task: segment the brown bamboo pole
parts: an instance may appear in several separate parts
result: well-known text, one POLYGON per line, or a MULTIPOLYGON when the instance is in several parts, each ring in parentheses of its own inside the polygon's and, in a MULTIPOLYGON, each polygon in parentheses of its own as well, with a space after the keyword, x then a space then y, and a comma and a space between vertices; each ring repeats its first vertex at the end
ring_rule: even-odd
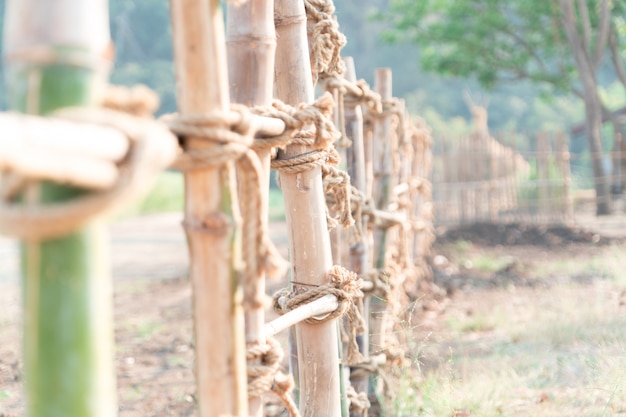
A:
MULTIPOLYGON (((353 186, 366 195, 368 189, 367 185, 363 131, 363 114, 360 106, 355 103, 347 102, 344 107, 344 117, 346 134, 353 144, 346 151, 346 159, 347 169, 353 186)), ((370 272, 370 261, 366 247, 367 243, 367 217, 363 215, 359 227, 363 231, 359 241, 349 247, 348 265, 349 269, 362 276, 370 272)), ((360 351, 366 359, 369 355, 369 332, 368 323, 366 319, 364 332, 356 338, 360 351)), ((351 383, 357 392, 368 392, 368 375, 362 373, 351 376, 351 383)), ((357 82, 354 60, 347 56, 344 60, 346 67, 345 79, 353 83, 357 82)), ((366 296, 363 301, 362 310, 363 317, 369 317, 370 296, 366 296)))
MULTIPOLYGON (((332 266, 332 258, 325 214, 325 202, 320 167, 299 174, 281 173, 281 188, 283 192, 289 235, 293 282, 306 285, 319 285, 326 282, 325 274, 332 266)), ((318 324, 302 323, 296 326, 296 340, 299 363, 299 407, 304 417, 336 417, 341 415, 339 361, 337 320, 332 320, 318 324)), ((275 85, 276 97, 288 104, 295 105, 303 102, 310 103, 314 100, 314 94, 308 49, 304 3, 299 0, 276 0, 275 5, 275 19, 277 38, 275 85)), ((278 155, 278 159, 287 159, 309 151, 308 146, 292 145, 278 155)))
MULTIPOLYGON (((276 41, 274 25, 274 0, 249 0, 242 5, 227 5, 227 49, 231 99, 235 102, 251 106, 271 104, 272 98, 276 41)), ((264 328, 265 322, 264 306, 251 303, 245 311, 246 341, 247 346, 264 345, 266 341, 264 328)), ((262 166, 261 189, 261 204, 258 208, 265 223, 262 227, 267 228, 270 173, 270 149, 259 149, 257 153, 262 166)), ((260 417, 264 415, 262 397, 250 396, 248 402, 250 417, 260 417)), ((257 294, 265 294, 265 273, 259 273, 255 282, 257 294)), ((248 239, 242 243, 250 246, 249 251, 253 252, 259 241, 248 239)), ((247 266, 258 271, 258 259, 254 264, 247 266)), ((250 218, 244 218, 244 222, 255 220, 250 218)), ((241 195, 242 201, 250 196, 241 195)))
POLYGON ((564 219, 567 224, 571 224, 574 220, 573 199, 571 187, 570 153, 569 151, 568 140, 564 133, 560 132, 557 137, 557 143, 561 174, 562 176, 562 181, 564 205, 564 219))
POLYGON ((617 180, 618 189, 621 197, 623 197, 626 190, 626 184, 624 180, 626 177, 626 172, 624 172, 626 165, 624 162, 626 159, 626 155, 624 151, 624 138, 622 134, 618 133, 615 137, 616 146, 618 149, 618 156, 617 160, 618 170, 619 174, 617 180))
MULTIPOLYGON (((245 373, 245 358, 243 330, 242 291, 238 278, 241 262, 239 230, 241 222, 238 207, 235 173, 233 163, 221 167, 189 171, 185 175, 185 225, 190 251, 190 276, 193 288, 193 303, 197 393, 200 417, 217 417, 221 415, 247 416, 247 379, 245 373)), ((223 21, 219 0, 171 0, 171 9, 179 112, 183 115, 208 113, 228 110, 229 101, 223 21)), ((198 139, 187 138, 187 148, 198 149, 214 146, 198 139)))
MULTIPOLYGON (((345 266, 347 261, 347 254, 345 249, 346 241, 346 234, 344 228, 339 225, 328 232, 330 233, 331 250, 333 262, 338 265, 345 266)), ((340 107, 338 104, 333 110, 333 117, 334 123, 337 128, 341 128, 342 116, 340 107)), ((336 149, 341 161, 346 161, 346 148, 339 143, 336 149)), ((339 93, 336 89, 332 92, 335 103, 339 103, 339 93)), ((307 19, 307 30, 310 36, 312 33, 310 27, 313 22, 309 19, 307 19)), ((309 46, 313 40, 309 36, 309 46)), ((335 216, 337 213, 331 212, 331 216, 335 216)))
POLYGON ((549 204, 548 197, 549 199, 548 182, 549 178, 548 163, 549 157, 548 152, 548 140, 546 132, 540 132, 537 136, 537 170, 538 192, 538 197, 539 215, 542 220, 547 216, 549 208, 549 204))
MULTIPOLYGON (((384 210, 389 204, 395 184, 395 179, 393 175, 393 156, 391 152, 392 146, 391 142, 395 136, 392 131, 391 115, 385 115, 376 119, 374 123, 373 145, 374 175, 376 183, 373 190, 373 194, 377 207, 384 210)), ((371 349, 380 350, 385 348, 387 332, 391 327, 389 315, 387 311, 387 301, 375 296, 371 302, 371 349)), ((376 269, 383 270, 386 266, 386 260, 387 242, 391 240, 390 228, 374 230, 374 260, 376 269)), ((375 79, 374 90, 380 95, 383 102, 392 98, 392 74, 389 67, 375 70, 375 79)))

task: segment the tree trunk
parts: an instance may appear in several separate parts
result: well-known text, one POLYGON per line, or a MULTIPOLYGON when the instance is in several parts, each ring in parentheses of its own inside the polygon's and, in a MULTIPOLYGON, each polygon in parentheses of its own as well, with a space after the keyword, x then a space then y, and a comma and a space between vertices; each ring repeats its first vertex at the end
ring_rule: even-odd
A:
MULTIPOLYGON (((113 359, 112 294, 105 225, 101 220, 96 220, 83 230, 55 239, 25 242, 21 246, 24 311, 24 375, 27 417, 114 417, 117 413, 113 359)), ((110 47, 107 4, 106 0, 92 0, 80 2, 50 2, 46 0, 12 0, 7 3, 5 21, 4 54, 10 107, 14 110, 33 114, 45 114, 66 106, 94 105, 104 86, 109 69, 110 47)), ((39 183, 29 186, 23 197, 25 204, 45 204, 72 199, 86 191, 50 183, 39 183)))
POLYGON ((596 194, 596 212, 597 216, 610 214, 610 193, 603 163, 603 153, 601 136, 602 120, 601 102, 598 93, 595 68, 590 59, 590 52, 585 49, 583 40, 578 33, 573 3, 569 0, 561 0, 562 21, 570 47, 574 56, 577 69, 583 89, 583 97, 585 108, 586 131, 589 143, 596 194))

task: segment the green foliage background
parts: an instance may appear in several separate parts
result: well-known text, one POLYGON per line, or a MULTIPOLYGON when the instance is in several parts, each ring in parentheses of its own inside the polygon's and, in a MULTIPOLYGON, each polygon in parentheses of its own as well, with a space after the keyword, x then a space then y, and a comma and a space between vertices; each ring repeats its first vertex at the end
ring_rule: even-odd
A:
MULTIPOLYGON (((437 7, 443 0, 414 1, 410 0, 336 0, 336 13, 341 29, 346 35, 348 42, 341 55, 354 57, 358 76, 373 84, 374 69, 378 67, 392 67, 394 80, 394 95, 405 98, 412 114, 422 116, 431 127, 436 137, 453 137, 467 132, 471 127, 471 116, 462 95, 467 91, 478 104, 489 102, 489 126, 492 132, 515 131, 522 133, 527 143, 517 143, 522 148, 532 148, 532 136, 524 134, 541 130, 567 130, 584 119, 583 108, 579 99, 557 89, 547 90, 525 81, 501 85, 494 83, 494 74, 488 74, 490 56, 467 54, 461 57, 455 50, 439 63, 433 59, 433 49, 409 23, 416 17, 406 12, 400 22, 380 18, 388 8, 405 3, 414 6, 418 12, 422 7, 437 7), (450 66, 466 66, 468 70, 483 62, 477 76, 465 78, 451 76, 450 66), (480 81, 492 88, 488 90, 480 86, 480 81)), ((110 0, 111 36, 116 46, 116 59, 111 78, 112 83, 127 85, 143 83, 156 90, 161 98, 159 113, 173 112, 176 108, 175 82, 168 0, 110 0)), ((616 82, 601 69, 602 93, 613 108, 626 105, 626 98, 616 82)), ((500 0, 484 0, 477 2, 465 0, 459 2, 457 13, 472 19, 478 19, 475 8, 490 2, 501 5, 517 4, 523 14, 525 7, 538 2, 504 2, 500 0)), ((440 33, 441 37, 455 36, 459 33, 470 38, 478 46, 490 33, 467 33, 466 28, 470 21, 460 19, 454 33, 440 33)), ((573 137, 572 151, 582 153, 586 148, 585 137, 573 137)), ((492 24, 507 25, 506 14, 491 14, 492 24)), ((511 65, 519 64, 523 57, 511 50, 511 65)), ((0 95, 0 108, 6 108, 4 83, 0 95)), ((5 2, 0 0, 0 29, 3 21, 5 2)), ((531 38, 527 42, 538 43, 539 39, 531 38)))
MULTIPOLYGON (((470 114, 462 98, 466 89, 475 97, 488 96, 490 128, 495 131, 506 129, 536 130, 546 128, 556 129, 565 127, 582 119, 582 110, 576 99, 551 95, 548 103, 540 97, 541 91, 527 83, 522 82, 512 86, 498 87, 485 93, 476 80, 458 78, 424 72, 420 66, 420 56, 428 53, 428 49, 422 49, 409 41, 390 44, 381 38, 383 32, 391 27, 390 23, 372 18, 382 10, 387 10, 389 0, 337 0, 336 13, 341 29, 347 35, 348 43, 341 54, 354 57, 357 69, 357 76, 373 83, 374 69, 378 67, 393 67, 394 85, 394 95, 406 98, 411 111, 427 119, 436 132, 448 133, 467 130, 470 114)), ((169 18, 169 0, 110 0, 111 35, 116 47, 116 59, 111 78, 112 82, 125 85, 144 83, 157 91, 161 98, 160 113, 171 112, 176 108, 171 28, 169 18)), ((0 1, 0 18, 4 15, 4 1, 0 1)), ((0 107, 5 108, 4 100, 5 94, 0 94, 0 107)))

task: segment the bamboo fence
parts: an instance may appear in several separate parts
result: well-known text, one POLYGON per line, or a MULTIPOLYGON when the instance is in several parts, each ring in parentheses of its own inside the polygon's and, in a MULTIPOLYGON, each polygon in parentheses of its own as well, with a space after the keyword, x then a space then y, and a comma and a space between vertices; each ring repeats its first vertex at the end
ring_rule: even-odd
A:
POLYGON ((434 151, 433 184, 433 201, 437 225, 448 226, 481 222, 505 223, 509 222, 552 223, 571 224, 574 220, 574 202, 571 167, 575 164, 568 147, 568 139, 561 133, 550 134, 541 132, 531 136, 534 149, 521 150, 515 134, 500 135, 499 139, 475 134, 458 138, 442 138, 434 151))
MULTIPOLYGON (((432 138, 423 121, 411 118, 402 101, 392 96, 391 69, 376 70, 375 91, 357 77, 353 61, 339 57, 344 42, 329 0, 253 0, 229 4, 226 32, 219 1, 171 0, 179 113, 156 121, 144 116, 126 115, 135 105, 132 93, 125 100, 92 100, 117 109, 114 113, 59 112, 48 118, 0 113, 0 128, 9 133, 0 139, 1 196, 0 231, 25 241, 25 347, 27 416, 116 415, 112 373, 108 269, 88 240, 75 238, 63 250, 55 215, 75 216, 73 202, 87 204, 91 210, 63 233, 74 233, 86 224, 100 223, 108 210, 123 204, 161 170, 169 165, 185 172, 185 229, 189 248, 193 304, 196 394, 199 416, 263 416, 268 393, 279 396, 292 416, 366 416, 374 400, 383 411, 394 401, 395 381, 406 362, 402 338, 397 336, 408 305, 429 291, 431 279, 427 261, 433 237, 433 208, 430 178, 432 138), (281 275, 281 261, 267 236, 267 207, 270 166, 278 171, 286 209, 290 254, 289 287, 274 294, 273 307, 282 316, 268 323, 265 318, 265 275, 281 275), (67 303, 63 288, 36 287, 41 280, 32 270, 57 271, 52 283, 70 279, 88 283, 78 295, 74 318, 97 331, 75 346, 62 344, 82 327, 51 320, 47 329, 59 337, 59 346, 38 336, 40 322, 30 315, 41 313, 38 299, 55 306, 67 303), (69 203, 53 207, 37 218, 45 205, 30 213, 32 183, 73 188, 61 194, 69 203), (82 253, 75 278, 62 269, 41 266, 47 250, 53 257, 66 250, 82 253), (291 328, 291 375, 282 373, 282 349, 272 336, 291 328), (94 366, 81 366, 80 376, 64 357, 73 355, 94 359, 94 366), (16 218, 42 228, 31 235, 16 227, 16 218), (97 146, 83 147, 77 135, 103 140, 97 146), (50 389, 59 378, 66 382, 58 389, 50 389), (315 83, 325 92, 316 98, 315 83), (103 403, 95 415, 88 408, 103 403), (119 202, 103 204, 104 196, 119 202), (88 263, 95 271, 81 271, 88 263), (340 169, 341 154, 347 170, 340 169), (91 322, 94 307, 99 315, 91 322)), ((77 18, 77 10, 89 13, 95 22, 106 23, 106 9, 65 2, 66 8, 38 0, 8 2, 8 16, 27 20, 26 11, 35 9, 63 19, 77 18)), ((5 60, 26 56, 44 59, 33 67, 39 72, 102 56, 102 50, 86 54, 54 55, 67 39, 42 51, 5 48, 5 60)), ((92 104, 60 95, 58 105, 53 98, 46 110, 15 105, 21 112, 44 113, 59 107, 92 104)), ((109 45, 105 32, 98 47, 109 45)), ((71 71, 64 76, 81 78, 71 71)))

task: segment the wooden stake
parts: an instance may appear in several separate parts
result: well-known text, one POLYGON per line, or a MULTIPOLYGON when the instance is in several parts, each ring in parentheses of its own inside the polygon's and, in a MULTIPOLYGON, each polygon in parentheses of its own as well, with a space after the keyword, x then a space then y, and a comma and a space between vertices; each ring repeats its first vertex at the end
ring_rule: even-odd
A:
MULTIPOLYGON (((271 104, 274 70, 274 57, 276 46, 274 23, 274 0, 249 0, 241 6, 228 5, 227 19, 227 48, 229 63, 230 92, 233 101, 250 106, 271 104)), ((250 345, 266 343, 264 331, 265 317, 264 307, 259 307, 245 311, 246 333, 246 343, 250 345)), ((270 165, 270 150, 259 150, 258 155, 263 168, 263 175, 261 179, 262 203, 259 208, 266 223, 268 218, 268 200, 270 165)), ((262 397, 250 397, 248 401, 250 416, 259 417, 264 416, 262 397)), ((256 280, 257 293, 265 294, 265 277, 262 273, 256 280)), ((249 240, 243 243, 251 246, 250 251, 254 251, 259 243, 254 240, 249 240)), ((241 199, 250 198, 242 194, 241 199)), ((258 265, 254 264, 250 266, 256 269, 258 265)), ((244 219, 245 223, 254 219, 244 219)))
MULTIPOLYGON (((309 171, 297 174, 281 173, 281 187, 284 196, 286 216, 288 225, 293 269, 292 274, 293 281, 306 285, 320 285, 326 281, 325 275, 332 265, 329 237, 325 215, 325 202, 320 168, 316 168, 309 171)), ((296 335, 299 364, 299 391, 300 409, 303 415, 309 417, 336 417, 341 415, 340 400, 339 362, 337 320, 333 320, 320 324, 303 323, 296 326, 296 335)), ((303 1, 298 0, 276 0, 275 19, 278 44, 276 58, 276 74, 275 78, 276 96, 288 104, 296 105, 302 102, 311 103, 314 99, 314 95, 307 42, 306 21, 303 1)), ((289 158, 310 151, 306 146, 294 145, 279 153, 279 159, 289 158)))
MULTIPOLYGON (((112 301, 111 279, 108 264, 107 237, 102 220, 96 220, 86 229, 53 240, 24 242, 21 249, 24 309, 24 371, 27 417, 65 416, 70 417, 111 417, 117 415, 113 358, 112 301)), ((44 0, 8 0, 5 14, 4 48, 9 104, 13 110, 34 114, 47 114, 61 107, 94 104, 105 84, 110 64, 110 44, 107 4, 105 0, 88 0, 81 2, 51 2, 44 0)), ((85 191, 49 183, 30 186, 23 197, 26 204, 43 204, 71 199, 85 191)))
MULTIPOLYGON (((247 416, 247 378, 245 372, 245 352, 241 287, 238 276, 241 270, 240 216, 238 206, 234 166, 230 163, 222 167, 191 171, 185 174, 185 224, 190 252, 190 275, 193 287, 193 303, 197 391, 200 417, 217 417, 221 415, 247 416)), ((228 110, 229 101, 223 19, 218 0, 171 0, 175 61, 178 90, 178 107, 181 114, 199 114, 228 110)), ((186 147, 196 149, 214 146, 198 139, 188 138, 186 147)))

